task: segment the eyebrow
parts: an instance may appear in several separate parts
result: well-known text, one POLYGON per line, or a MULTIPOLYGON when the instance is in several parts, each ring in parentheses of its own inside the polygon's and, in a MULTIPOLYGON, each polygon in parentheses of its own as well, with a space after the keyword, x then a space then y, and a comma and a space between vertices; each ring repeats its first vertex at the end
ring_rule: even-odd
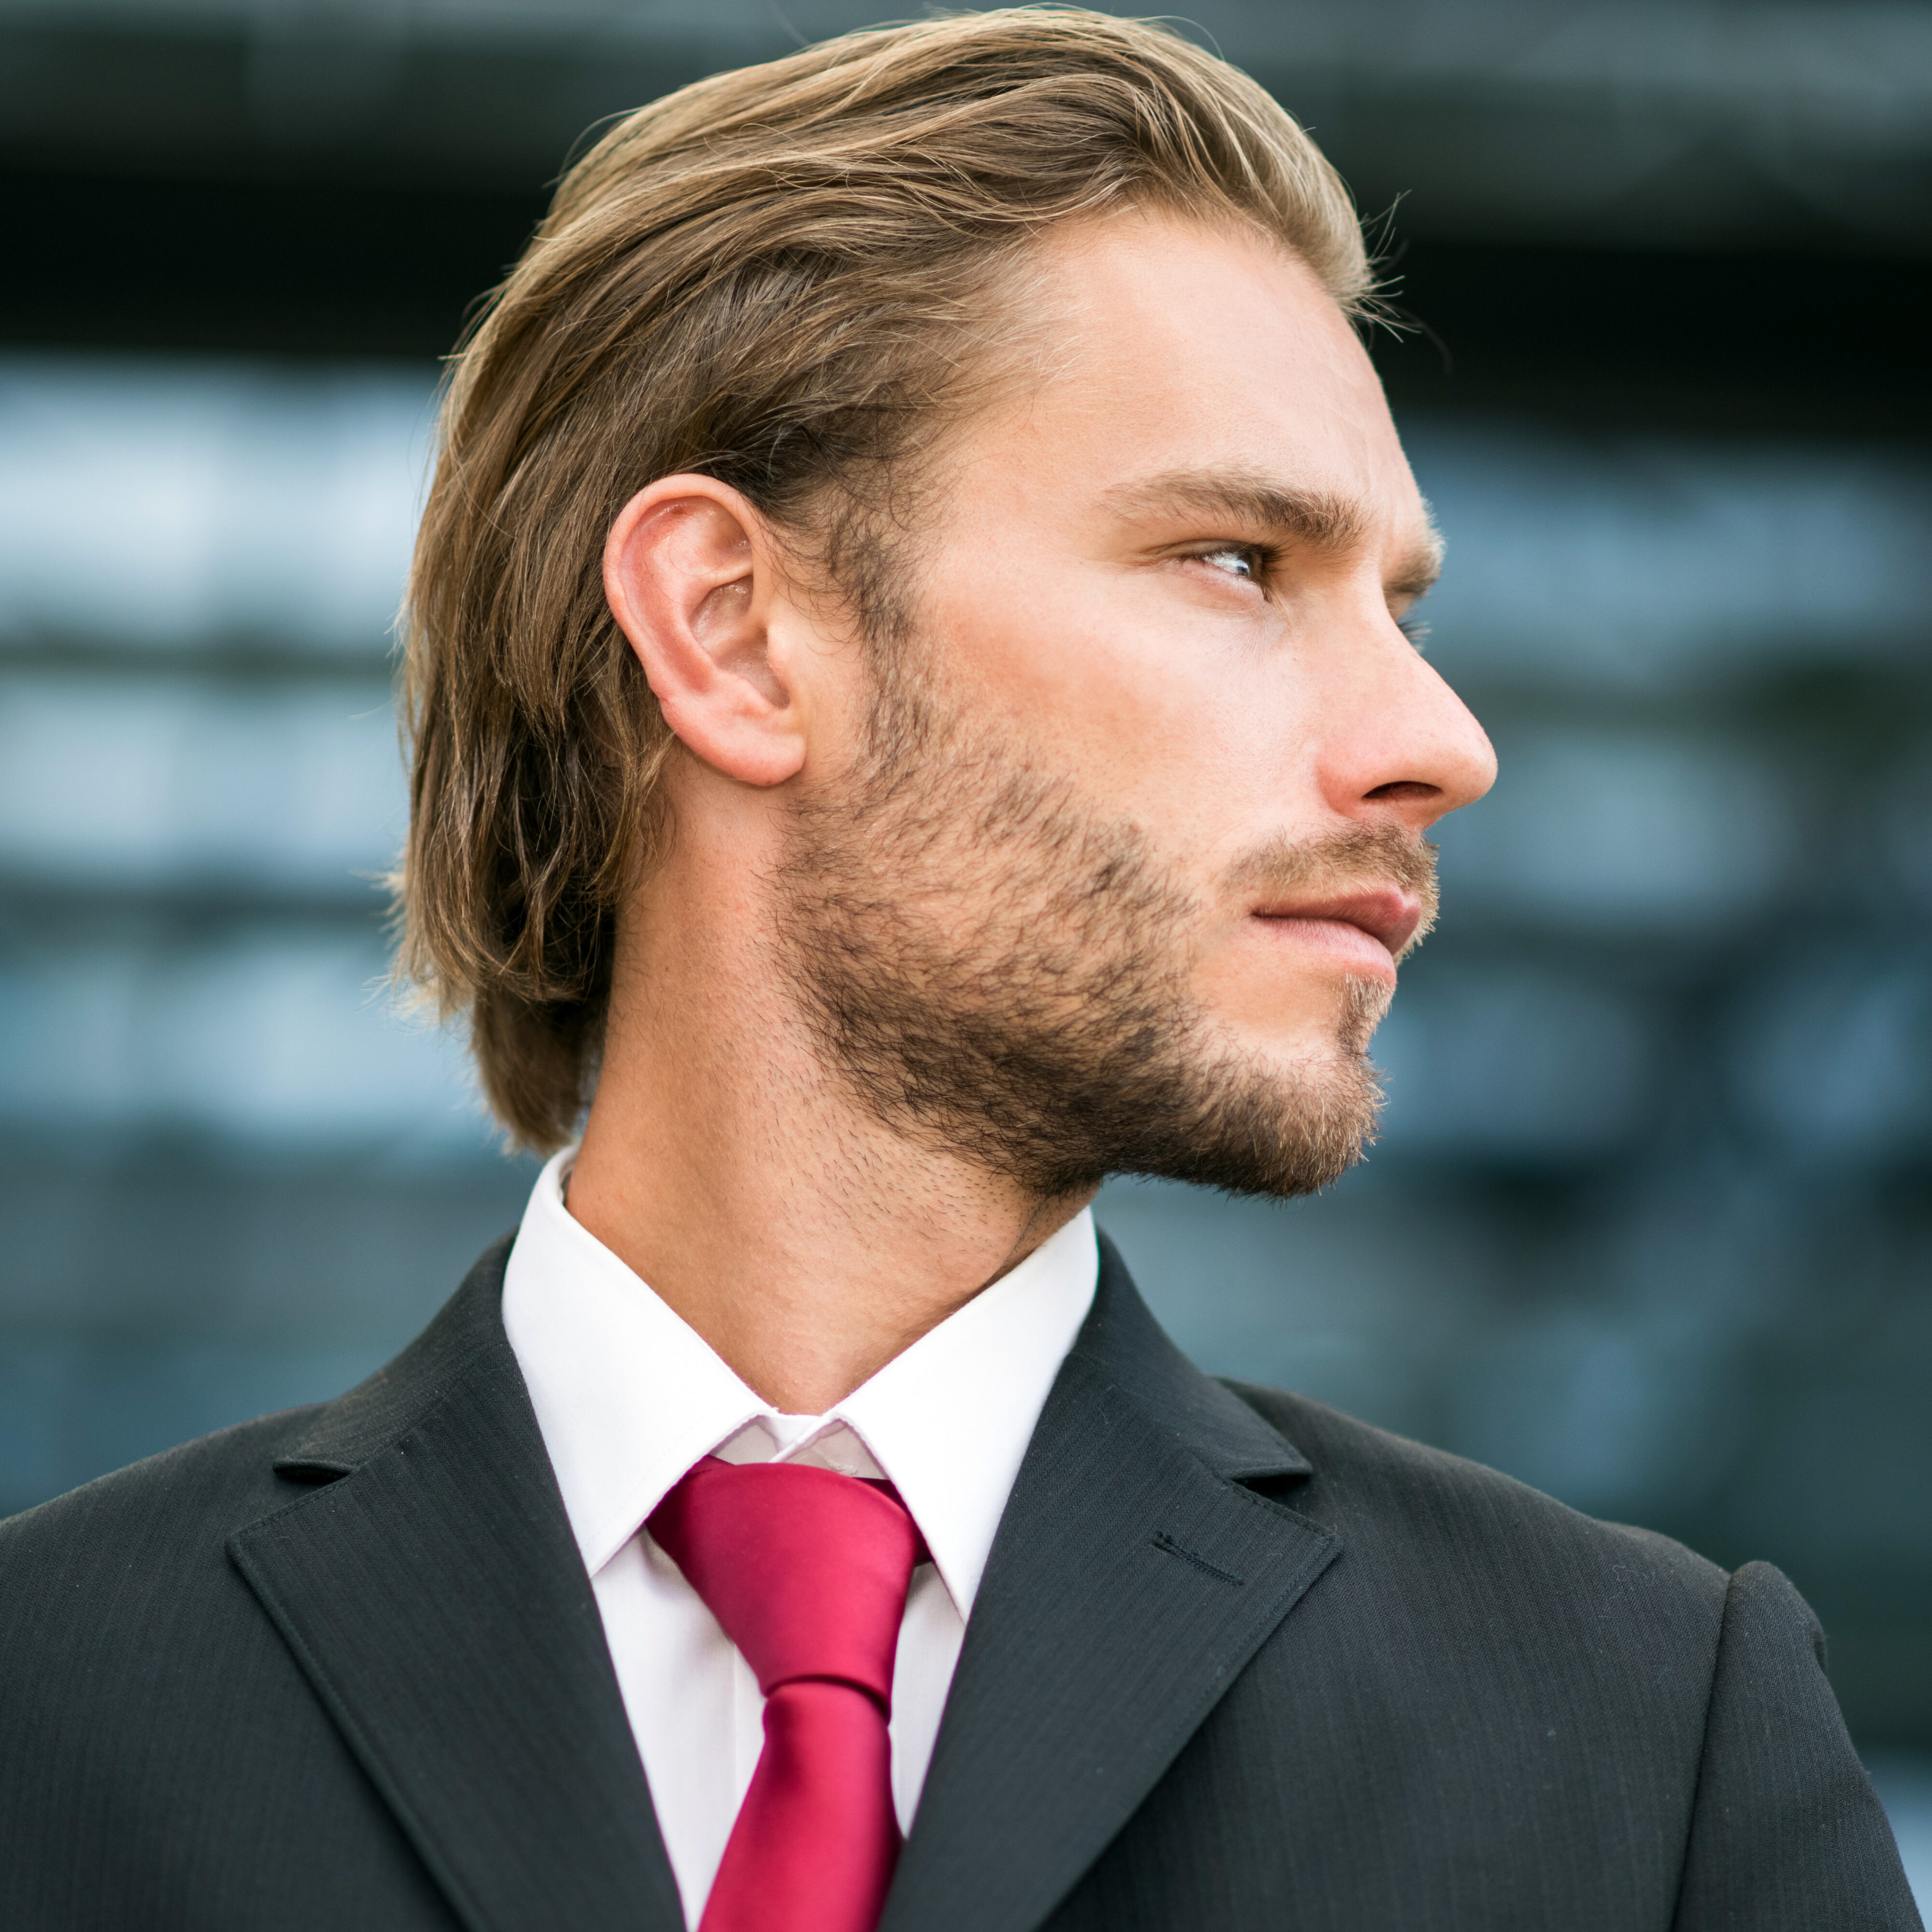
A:
MULTIPOLYGON (((1130 519, 1181 512, 1221 518, 1332 555, 1340 555, 1364 545, 1374 527, 1372 517, 1360 500, 1328 492, 1295 489, 1243 472, 1176 471, 1108 490, 1104 494, 1109 506, 1130 519)), ((1424 533, 1396 561, 1384 586, 1388 594, 1419 598, 1435 584, 1441 572, 1444 544, 1432 524, 1425 524, 1424 533)))

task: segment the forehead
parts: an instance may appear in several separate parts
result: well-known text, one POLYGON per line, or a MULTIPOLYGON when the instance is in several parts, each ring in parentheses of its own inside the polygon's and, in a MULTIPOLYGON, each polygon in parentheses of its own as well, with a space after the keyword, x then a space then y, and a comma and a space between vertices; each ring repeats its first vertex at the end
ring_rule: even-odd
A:
POLYGON ((1366 538, 1414 544, 1427 520, 1372 367, 1350 323, 1311 272, 1269 238, 1246 231, 1137 212, 1070 226, 1046 238, 1033 286, 1038 372, 980 448, 995 445, 1040 478, 1122 504, 1144 500, 1138 486, 1170 477, 1217 472, 1269 480, 1282 489, 1359 505, 1366 538))

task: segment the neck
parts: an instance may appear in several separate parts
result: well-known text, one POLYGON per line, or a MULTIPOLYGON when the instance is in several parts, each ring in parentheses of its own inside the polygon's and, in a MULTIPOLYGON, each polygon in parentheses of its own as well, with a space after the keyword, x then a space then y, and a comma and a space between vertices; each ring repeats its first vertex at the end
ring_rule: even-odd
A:
POLYGON ((621 935, 599 1084, 568 1188, 569 1212, 651 1286, 760 1397, 784 1413, 820 1414, 1026 1256, 1081 1209, 1091 1194, 1045 1201, 958 1156, 920 1147, 869 1113, 831 1072, 745 932, 762 928, 740 902, 706 922, 680 894, 675 944, 652 944, 648 906, 621 935))

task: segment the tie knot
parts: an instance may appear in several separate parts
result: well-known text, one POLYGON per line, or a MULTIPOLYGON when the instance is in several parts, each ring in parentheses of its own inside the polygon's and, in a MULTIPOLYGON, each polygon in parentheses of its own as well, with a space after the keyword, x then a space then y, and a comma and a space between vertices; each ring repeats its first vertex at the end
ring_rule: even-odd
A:
POLYGON ((816 1467, 772 1462, 734 1466, 706 1456, 672 1489, 650 1518, 648 1527, 746 1659, 767 1698, 782 1684, 808 1678, 842 1682, 863 1691, 889 1712, 897 1638, 921 1540, 908 1511, 888 1487, 816 1467))

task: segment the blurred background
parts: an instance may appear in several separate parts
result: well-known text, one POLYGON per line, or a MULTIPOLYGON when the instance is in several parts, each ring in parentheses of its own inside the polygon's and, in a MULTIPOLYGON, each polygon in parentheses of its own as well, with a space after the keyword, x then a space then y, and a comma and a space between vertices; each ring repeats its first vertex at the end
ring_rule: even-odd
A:
MULTIPOLYGON (((1207 1367, 1284 1383, 1510 1471, 1592 1512, 1657 1526, 1724 1563, 1773 1559, 1808 1592, 1831 1632, 1834 1680, 1922 1876, 1932 1853, 1932 6, 1601 0, 1198 0, 1193 30, 1257 75, 1313 128, 1382 229, 1412 332, 1376 341, 1400 424, 1451 546, 1429 650, 1492 729, 1504 773, 1492 797, 1444 829, 1445 922, 1412 968, 1382 1043, 1391 1108, 1373 1158, 1324 1198, 1283 1208, 1140 1184, 1109 1189, 1101 1212, 1174 1333, 1207 1367)), ((407 1339, 519 1208, 532 1168, 504 1156, 475 1106, 459 1045, 398 1016, 386 994, 380 892, 403 822, 388 632, 423 481, 439 355, 518 249, 586 128, 708 70, 766 57, 870 16, 839 0, 0 0, 0 164, 8 218, 0 343, 0 1511, 244 1415, 338 1393, 407 1339)))

